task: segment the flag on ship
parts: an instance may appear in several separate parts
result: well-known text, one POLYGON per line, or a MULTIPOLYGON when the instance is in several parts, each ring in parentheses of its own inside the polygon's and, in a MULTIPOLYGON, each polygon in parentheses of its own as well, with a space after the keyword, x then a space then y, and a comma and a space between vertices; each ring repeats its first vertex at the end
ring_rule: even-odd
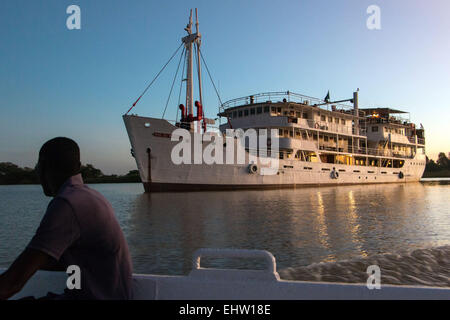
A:
POLYGON ((328 103, 330 100, 330 94, 328 90, 326 97, 325 96, 324 101, 328 103))

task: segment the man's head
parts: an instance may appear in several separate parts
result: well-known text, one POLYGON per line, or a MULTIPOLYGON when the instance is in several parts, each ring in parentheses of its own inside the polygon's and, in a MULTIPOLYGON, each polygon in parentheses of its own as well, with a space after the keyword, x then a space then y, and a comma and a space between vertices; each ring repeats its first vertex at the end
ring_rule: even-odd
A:
POLYGON ((58 190, 65 181, 70 177, 79 173, 81 168, 80 155, 80 151, 76 142, 68 138, 61 137, 57 137, 46 142, 40 149, 38 162, 36 169, 39 179, 44 191, 45 195, 50 196, 55 196, 58 190))

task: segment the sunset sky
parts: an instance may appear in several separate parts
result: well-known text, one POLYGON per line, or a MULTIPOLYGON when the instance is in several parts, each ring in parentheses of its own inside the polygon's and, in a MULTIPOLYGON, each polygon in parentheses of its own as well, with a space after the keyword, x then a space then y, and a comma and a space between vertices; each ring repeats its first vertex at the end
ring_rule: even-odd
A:
MULTIPOLYGON (((449 104, 450 86, 450 1, 444 0, 376 0, 216 1, 163 1, 137 0, 129 1, 1 0, 0 8, 0 162, 9 161, 22 166, 34 166, 40 146, 47 140, 56 136, 67 136, 77 141, 81 147, 83 163, 90 163, 106 173, 123 174, 137 167, 130 153, 130 145, 121 117, 128 109, 180 44, 188 18, 190 8, 198 7, 202 40, 202 51, 218 87, 223 101, 265 91, 290 91, 321 98, 330 90, 331 99, 348 99, 356 89, 360 88, 360 107, 390 107, 410 112, 412 121, 425 127, 427 155, 435 159, 439 151, 450 152, 449 104), (73 3, 81 8, 81 30, 68 30, 66 26, 66 8, 73 3), (367 8, 374 4, 381 8, 381 30, 369 30, 366 26, 367 8)), ((132 112, 161 118, 178 60, 174 60, 132 112)), ((204 103, 207 117, 216 118, 219 102, 204 71, 204 103)), ((179 88, 177 83, 165 118, 175 119, 179 88)))

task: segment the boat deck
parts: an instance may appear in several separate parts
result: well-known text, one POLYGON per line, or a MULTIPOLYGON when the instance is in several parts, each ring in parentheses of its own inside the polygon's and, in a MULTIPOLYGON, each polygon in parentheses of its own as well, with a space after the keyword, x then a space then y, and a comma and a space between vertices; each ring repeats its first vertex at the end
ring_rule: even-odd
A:
MULTIPOLYGON (((276 262, 272 254, 266 251, 258 250, 212 249, 200 249, 194 254, 193 269, 189 275, 185 276, 151 275, 135 274, 133 278, 134 282, 134 300, 301 300, 308 299, 335 300, 354 299, 358 300, 387 299, 450 299, 450 288, 442 288, 407 286, 381 285, 381 289, 370 289, 364 284, 354 284, 290 281, 281 280, 276 270, 276 262), (240 270, 208 269, 200 267, 200 259, 205 256, 213 257, 252 258, 266 259, 267 265, 266 270, 240 270)), ((56 293, 61 293, 66 286, 67 276, 64 272, 54 272, 38 271, 20 292, 12 298, 17 299, 29 296, 39 297, 44 296, 50 291, 56 293)))

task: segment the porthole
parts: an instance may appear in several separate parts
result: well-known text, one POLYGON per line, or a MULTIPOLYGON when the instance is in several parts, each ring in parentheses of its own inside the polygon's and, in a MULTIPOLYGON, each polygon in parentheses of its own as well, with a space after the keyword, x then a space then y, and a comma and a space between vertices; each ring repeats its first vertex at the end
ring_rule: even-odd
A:
POLYGON ((147 122, 143 125, 147 128, 150 127, 150 123, 147 122))

